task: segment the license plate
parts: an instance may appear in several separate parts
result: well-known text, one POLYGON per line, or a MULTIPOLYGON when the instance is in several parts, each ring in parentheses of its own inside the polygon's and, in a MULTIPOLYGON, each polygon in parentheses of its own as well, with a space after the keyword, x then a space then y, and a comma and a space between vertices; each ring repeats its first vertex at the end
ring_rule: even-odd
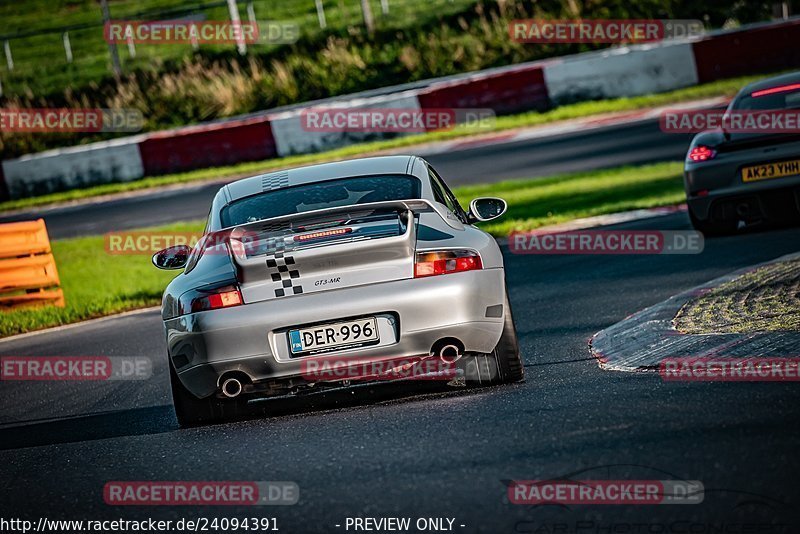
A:
POLYGON ((380 341, 375 317, 366 317, 360 319, 319 325, 312 327, 292 330, 288 331, 291 354, 323 350, 328 350, 339 347, 351 345, 361 345, 380 341))
POLYGON ((790 161, 770 163, 742 168, 742 176, 743 182, 751 182, 800 174, 800 160, 792 160, 790 161))

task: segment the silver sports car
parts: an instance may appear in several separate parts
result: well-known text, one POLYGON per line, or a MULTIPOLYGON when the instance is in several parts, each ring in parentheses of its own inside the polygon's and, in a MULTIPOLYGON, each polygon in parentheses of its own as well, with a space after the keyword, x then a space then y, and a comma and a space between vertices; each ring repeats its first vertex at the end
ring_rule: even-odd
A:
MULTIPOLYGON (((723 127, 697 134, 690 145, 685 164, 684 181, 690 217, 695 228, 707 234, 723 234, 750 227, 797 222, 800 218, 800 136, 797 132, 777 131, 766 128, 762 131, 732 131, 723 127)), ((752 114, 780 113, 800 109, 800 73, 792 73, 752 83, 744 87, 729 105, 727 113, 752 114)))
POLYGON ((413 156, 389 156, 318 165, 245 178, 222 187, 214 198, 203 239, 194 247, 177 246, 158 252, 152 259, 159 268, 184 269, 165 290, 162 307, 176 414, 181 425, 217 421, 241 412, 250 399, 320 390, 326 386, 344 387, 358 380, 445 378, 453 385, 505 383, 524 379, 505 281, 502 256, 497 242, 473 223, 495 219, 506 211, 506 201, 494 198, 475 198, 466 213, 439 175, 424 159, 413 156))

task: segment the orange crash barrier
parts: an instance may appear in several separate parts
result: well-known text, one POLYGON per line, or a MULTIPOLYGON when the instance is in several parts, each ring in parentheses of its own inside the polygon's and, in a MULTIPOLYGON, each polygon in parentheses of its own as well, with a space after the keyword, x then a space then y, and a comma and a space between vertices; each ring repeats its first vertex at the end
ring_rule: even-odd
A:
POLYGON ((39 220, 0 224, 0 311, 23 306, 46 305, 64 306, 65 302, 49 240, 43 218, 39 220))

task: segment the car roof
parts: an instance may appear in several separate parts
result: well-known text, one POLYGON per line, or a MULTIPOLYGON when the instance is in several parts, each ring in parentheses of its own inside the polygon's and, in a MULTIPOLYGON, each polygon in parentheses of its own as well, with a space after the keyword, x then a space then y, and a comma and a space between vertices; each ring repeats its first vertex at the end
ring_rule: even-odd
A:
POLYGON ((286 187, 334 179, 383 174, 411 174, 416 156, 401 155, 364 158, 307 166, 252 176, 231 183, 222 188, 226 197, 226 203, 248 196, 270 190, 286 187))
POLYGON ((743 87, 739 93, 739 97, 749 95, 753 92, 789 84, 800 83, 800 71, 799 71, 789 73, 764 79, 753 82, 743 87))

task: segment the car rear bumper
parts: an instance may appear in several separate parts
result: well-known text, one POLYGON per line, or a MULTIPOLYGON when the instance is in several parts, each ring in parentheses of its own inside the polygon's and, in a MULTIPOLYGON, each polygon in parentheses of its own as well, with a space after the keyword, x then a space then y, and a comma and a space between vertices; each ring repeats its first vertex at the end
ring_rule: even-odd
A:
POLYGON ((800 220, 800 177, 788 179, 784 181, 750 187, 733 188, 711 192, 704 197, 687 197, 687 204, 692 213, 698 220, 716 223, 735 223, 741 221, 748 225, 761 222, 774 223, 781 223, 800 220))
POLYGON ((778 221, 800 217, 798 198, 800 187, 800 174, 745 182, 743 178, 744 169, 748 167, 800 159, 800 142, 785 142, 772 145, 758 146, 743 150, 721 151, 715 159, 703 162, 686 162, 684 173, 684 180, 688 206, 696 219, 706 222, 719 223, 744 221, 744 223, 778 221))
POLYGON ((286 341, 288 329, 300 326, 366 316, 381 316, 382 344, 324 353, 326 359, 334 356, 366 358, 377 361, 428 354, 434 343, 443 338, 457 338, 468 352, 490 352, 497 345, 503 329, 505 284, 503 269, 487 269, 426 278, 402 280, 298 295, 229 308, 190 314, 165 321, 169 357, 185 387, 199 398, 218 392, 220 377, 233 371, 245 373, 253 383, 303 378, 303 362, 315 356, 291 358, 286 341), (386 334, 388 328, 393 328, 395 332, 386 334))

